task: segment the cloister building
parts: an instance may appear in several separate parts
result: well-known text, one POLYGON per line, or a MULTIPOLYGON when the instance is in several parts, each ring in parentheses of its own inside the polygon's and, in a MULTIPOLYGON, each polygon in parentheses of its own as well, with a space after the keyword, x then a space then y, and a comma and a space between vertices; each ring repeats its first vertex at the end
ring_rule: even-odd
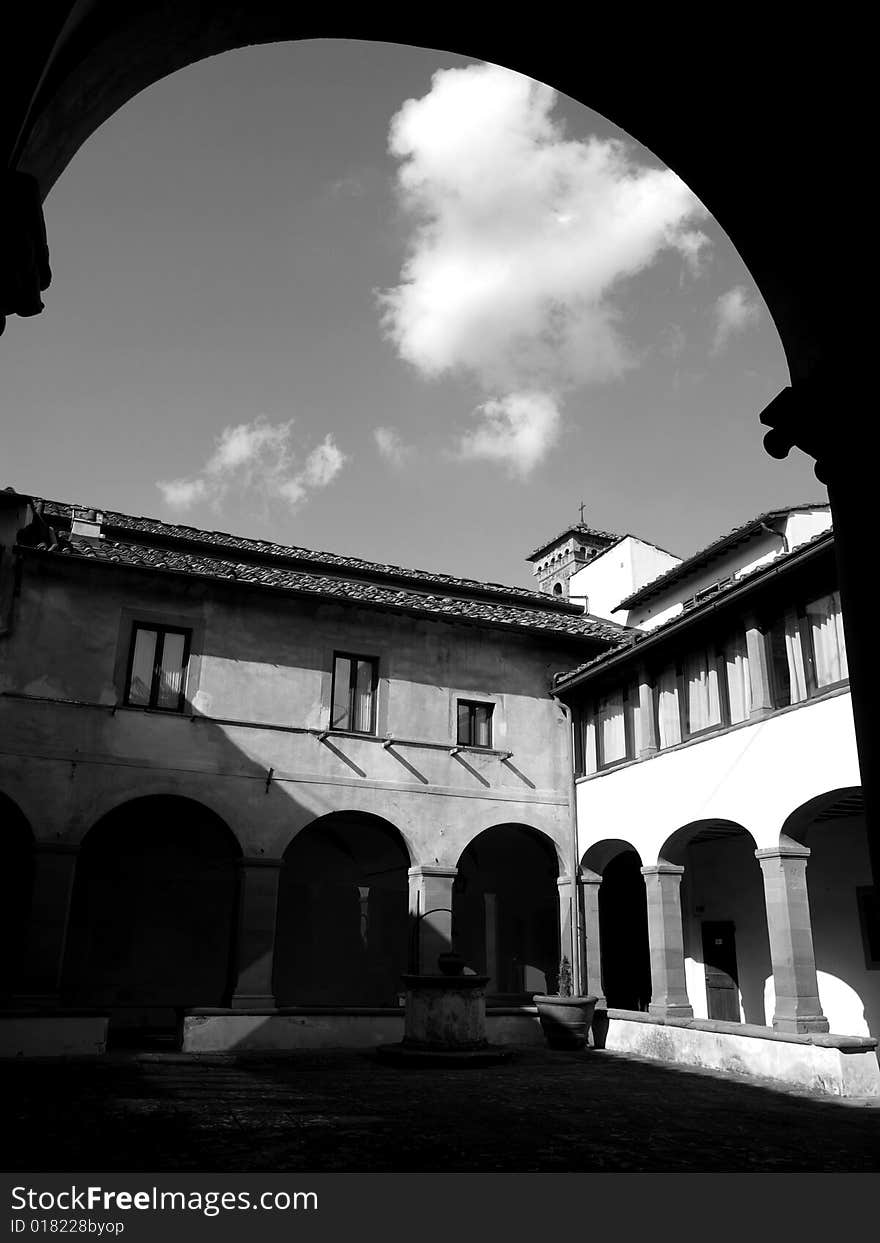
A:
POLYGON ((102 1023, 97 1042, 164 1037, 190 1049, 378 1042, 399 1037, 402 972, 431 969, 451 943, 488 982, 490 1032, 497 1039, 540 1039, 531 996, 552 988, 574 928, 586 987, 599 998, 596 1043, 681 1060, 764 1069, 783 1045, 858 1062, 861 1090, 877 1091, 880 960, 828 505, 807 504, 762 514, 684 561, 642 539, 573 526, 530 555, 541 590, 504 587, 32 498, 0 491, 0 808, 5 854, 2 936, 6 1016, 54 1022, 54 1049, 64 1052, 78 1021, 102 1023), (571 870, 580 861, 572 920, 571 870))
POLYGON ((577 604, 539 594, 34 499, 1 492, 0 804, 7 855, 4 946, 13 961, 3 974, 10 1006, 46 1012, 97 1011, 109 1017, 111 1033, 177 1031, 186 1012, 203 1007, 255 1013, 268 1010, 399 1009, 400 975, 409 966, 431 970, 452 936, 472 966, 489 976, 490 1002, 520 1002, 553 984, 559 960, 559 878, 569 851, 571 808, 566 719, 549 692, 552 676, 622 640, 625 627, 589 617, 577 604))
MULTIPOLYGON (((592 613, 633 626, 631 641, 556 679, 555 689, 574 709, 576 741, 578 845, 588 977, 610 1016, 616 1047, 643 1051, 657 1042, 657 1022, 666 1025, 666 1055, 692 1061, 675 1043, 678 1031, 713 1033, 740 1023, 742 1033, 802 1036, 832 1032, 875 1038, 880 1030, 880 925, 871 877, 829 510, 824 505, 803 505, 760 515, 686 560, 673 559, 652 578, 634 577, 633 567, 653 549, 628 535, 570 575, 565 594, 585 599, 592 613)), ((731 1065, 744 1062, 742 1042, 729 1055, 731 1065)))

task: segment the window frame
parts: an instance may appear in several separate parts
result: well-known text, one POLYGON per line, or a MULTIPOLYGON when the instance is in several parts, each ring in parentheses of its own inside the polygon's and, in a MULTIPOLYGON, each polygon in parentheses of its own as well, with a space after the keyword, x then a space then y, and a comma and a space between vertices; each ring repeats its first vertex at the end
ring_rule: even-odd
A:
POLYGON ((597 696, 593 703, 593 717, 595 724, 596 771, 607 771, 635 760, 635 740, 634 713, 639 709, 638 683, 628 682, 621 689, 624 732, 624 755, 618 759, 605 761, 602 735, 600 705, 614 694, 613 690, 597 696))
POLYGON ((686 651, 676 662, 676 686, 678 702, 681 741, 703 737, 730 727, 730 707, 726 673, 725 645, 714 641, 686 651), (688 660, 697 653, 705 653, 707 672, 714 667, 718 688, 719 712, 719 720, 698 730, 691 730, 686 669, 688 660))
POLYGON ((377 735, 379 671, 379 657, 339 650, 333 651, 329 721, 329 727, 332 732, 350 734, 364 737, 377 735), (369 664, 371 668, 370 692, 371 696, 371 711, 370 728, 365 730, 333 725, 334 706, 336 702, 337 663, 341 658, 350 661, 348 717, 350 722, 356 719, 354 696, 357 690, 357 671, 359 662, 369 664))
POLYGON ((456 711, 455 715, 456 727, 456 746, 482 751, 490 751, 494 749, 494 730, 493 726, 495 706, 495 701, 483 700, 474 700, 456 696, 456 711), (488 719, 489 741, 487 745, 480 744, 473 741, 462 741, 460 737, 460 710, 463 706, 469 708, 469 732, 472 738, 476 736, 474 709, 488 709, 488 719))
POLYGON ((807 700, 849 685, 849 676, 820 686, 817 677, 817 661, 811 626, 807 612, 807 606, 829 596, 837 595, 838 612, 842 611, 840 605, 839 590, 835 589, 822 596, 815 597, 801 603, 797 609, 798 631, 804 670, 807 700))
POLYGON ((183 713, 185 708, 193 633, 191 628, 159 622, 148 622, 135 619, 131 624, 124 685, 123 706, 145 711, 183 713), (160 680, 159 674, 167 634, 183 635, 184 645, 181 665, 182 671, 181 686, 176 707, 160 706, 158 702, 160 680), (139 630, 155 632, 157 636, 150 687, 149 702, 145 704, 133 703, 131 699, 131 684, 137 635, 139 630))

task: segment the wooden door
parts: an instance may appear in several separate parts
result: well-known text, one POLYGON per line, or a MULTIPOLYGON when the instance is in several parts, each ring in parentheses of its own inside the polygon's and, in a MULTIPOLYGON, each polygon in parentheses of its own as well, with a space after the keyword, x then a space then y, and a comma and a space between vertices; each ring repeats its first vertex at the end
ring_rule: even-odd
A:
POLYGON ((709 1019, 740 1022, 740 1014, 735 937, 735 924, 731 921, 703 921, 702 926, 702 943, 709 1019))

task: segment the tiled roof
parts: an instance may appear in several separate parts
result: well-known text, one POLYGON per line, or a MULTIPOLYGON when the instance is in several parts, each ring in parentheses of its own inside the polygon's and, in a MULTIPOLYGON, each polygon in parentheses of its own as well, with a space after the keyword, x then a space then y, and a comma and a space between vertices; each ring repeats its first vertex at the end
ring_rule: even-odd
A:
POLYGON ((616 534, 592 528, 585 524, 576 523, 569 526, 552 539, 544 543, 527 556, 526 560, 531 561, 536 559, 561 540, 570 535, 582 536, 586 539, 592 539, 609 544, 616 542, 622 537, 616 534))
POLYGON ((188 551, 110 540, 94 540, 72 537, 51 547, 39 543, 34 549, 39 555, 107 564, 238 583, 247 586, 285 591, 301 596, 338 599, 377 608, 501 628, 618 643, 626 632, 622 627, 581 613, 573 614, 527 605, 402 589, 335 574, 321 574, 284 566, 240 561, 188 551))
POLYGON ((829 508, 827 501, 797 504, 764 512, 717 538, 708 545, 638 589, 622 600, 614 611, 631 607, 656 595, 726 550, 747 538, 763 524, 795 512, 829 508))
MULTIPOLYGON (((456 592, 537 605, 546 610, 583 617, 579 605, 539 591, 458 577, 430 571, 409 569, 328 552, 318 551, 181 525, 168 524, 152 518, 136 517, 113 511, 97 509, 103 516, 101 530, 108 538, 117 537, 125 541, 155 545, 170 547, 203 548, 212 552, 235 552, 249 561, 279 563, 331 573, 341 571, 348 576, 363 575, 371 579, 400 582, 419 587, 448 588, 456 592)), ((59 520, 67 527, 74 516, 83 517, 92 507, 48 501, 43 502, 43 514, 48 521, 59 520)))
POLYGON ((648 639, 652 639, 681 624, 683 618, 699 614, 701 604, 714 604, 749 580, 768 573, 787 561, 812 549, 818 550, 823 544, 832 544, 834 536, 832 530, 826 529, 786 552, 780 551, 771 559, 733 579, 712 596, 691 608, 676 614, 665 622, 648 630, 631 629, 612 650, 600 653, 567 672, 558 674, 554 677, 554 686, 558 687, 572 682, 585 672, 602 664, 611 657, 622 654, 622 648, 634 649, 648 639))

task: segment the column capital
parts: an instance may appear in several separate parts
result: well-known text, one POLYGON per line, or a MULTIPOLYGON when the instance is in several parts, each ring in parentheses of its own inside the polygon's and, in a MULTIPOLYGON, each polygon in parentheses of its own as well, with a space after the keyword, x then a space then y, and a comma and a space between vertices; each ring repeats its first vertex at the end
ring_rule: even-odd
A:
POLYGON ((653 865, 644 866, 640 869, 642 876, 657 875, 669 875, 679 877, 683 876, 685 867, 664 862, 653 865))
POLYGON ((589 869, 581 868, 579 875, 579 880, 582 885, 598 886, 602 883, 603 879, 602 875, 589 869))
POLYGON ((458 874, 458 868, 443 865, 429 864, 418 864, 408 869, 408 876, 413 878, 422 877, 441 877, 455 878, 458 874))
POLYGON ((67 854, 74 855, 79 853, 81 844, 64 841, 38 841, 33 842, 33 849, 35 853, 52 854, 62 855, 67 854))
POLYGON ((260 856, 241 856, 235 860, 235 866, 239 868, 281 868, 285 866, 285 861, 283 858, 260 856))
POLYGON ((794 843, 765 848, 755 849, 755 857, 759 862, 764 860, 784 858, 798 858, 806 860, 810 857, 811 852, 808 847, 794 843))
POLYGON ((570 886, 571 882, 571 875, 566 873, 566 874, 558 876, 556 884, 559 889, 570 886))

